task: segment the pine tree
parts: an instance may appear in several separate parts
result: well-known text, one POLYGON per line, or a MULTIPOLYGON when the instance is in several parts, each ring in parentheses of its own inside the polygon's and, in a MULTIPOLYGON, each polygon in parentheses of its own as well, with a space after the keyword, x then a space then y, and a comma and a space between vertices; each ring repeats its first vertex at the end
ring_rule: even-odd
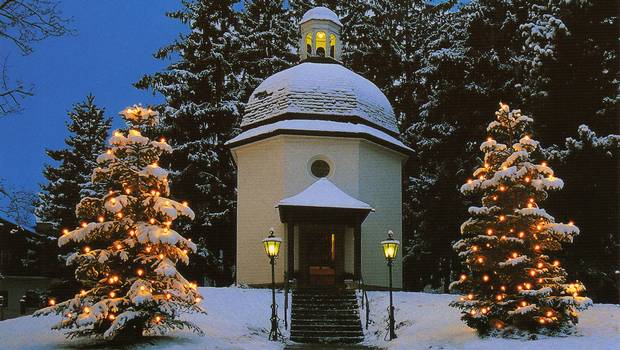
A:
POLYGON ((573 208, 580 208, 572 215, 584 233, 575 238, 575 243, 565 249, 566 268, 571 271, 571 275, 584 282, 588 287, 588 293, 596 302, 609 303, 618 303, 620 286, 617 277, 617 266, 620 244, 618 230, 620 226, 619 210, 620 166, 618 166, 620 154, 620 135, 597 136, 587 125, 580 125, 577 138, 568 138, 563 147, 555 146, 545 150, 547 159, 562 173, 567 184, 567 188, 550 199, 549 206, 553 211, 563 215, 568 215, 567 211, 573 208), (584 196, 584 193, 597 194, 592 196, 584 196))
POLYGON ((67 125, 69 135, 65 140, 66 147, 59 150, 45 150, 49 157, 60 164, 45 166, 43 173, 48 183, 42 185, 36 202, 35 213, 38 222, 47 224, 47 229, 38 232, 48 237, 32 243, 29 248, 29 265, 43 275, 58 276, 58 268, 62 271, 60 275, 62 282, 51 287, 55 290, 61 290, 77 288, 76 282, 68 269, 63 268, 66 249, 59 249, 57 245, 57 234, 62 228, 78 226, 78 221, 74 210, 82 197, 90 195, 97 189, 97 185, 92 183, 90 176, 96 165, 95 158, 105 149, 105 141, 111 125, 111 118, 105 117, 105 110, 95 105, 95 97, 91 94, 82 102, 76 103, 68 114, 70 121, 67 125))
POLYGON ((41 190, 35 213, 39 222, 51 223, 54 232, 60 232, 61 228, 77 226, 78 222, 75 215, 75 207, 83 196, 90 195, 94 189, 89 176, 96 165, 93 159, 105 149, 105 142, 111 123, 111 119, 104 116, 104 110, 95 105, 93 95, 88 95, 84 102, 76 103, 68 114, 70 121, 67 125, 70 136, 65 139, 66 148, 58 150, 45 150, 49 157, 56 162, 60 162, 59 166, 46 165, 43 173, 48 183, 41 186, 41 190))
POLYGON ((469 99, 461 97, 468 91, 462 88, 463 73, 468 71, 463 48, 464 34, 458 27, 463 24, 460 14, 451 10, 451 2, 434 5, 420 3, 402 6, 404 15, 408 20, 396 26, 398 35, 393 41, 400 43, 397 53, 398 62, 392 84, 387 90, 399 119, 404 140, 415 150, 404 170, 407 180, 404 184, 404 231, 409 235, 404 264, 407 288, 421 289, 427 286, 447 288, 453 263, 453 254, 447 243, 456 237, 451 235, 461 218, 457 215, 446 215, 445 208, 460 205, 460 199, 455 190, 457 173, 472 160, 467 144, 467 133, 473 129, 469 122, 466 128, 462 123, 463 112, 461 102, 467 103, 469 99), (457 99, 459 104, 451 103, 457 99))
POLYGON ((191 273, 197 278, 208 272, 210 276, 221 279, 219 262, 210 252, 222 249, 228 264, 233 264, 234 246, 235 169, 230 152, 224 144, 236 131, 239 120, 239 65, 234 61, 240 46, 238 35, 238 15, 232 7, 237 2, 232 0, 218 1, 199 0, 183 2, 183 9, 166 15, 187 25, 189 32, 170 45, 159 50, 154 57, 158 59, 166 59, 173 55, 178 55, 179 59, 162 72, 143 77, 135 86, 144 89, 150 89, 165 96, 166 102, 160 109, 162 113, 162 124, 158 131, 168 139, 173 149, 172 155, 163 157, 162 164, 169 165, 177 196, 191 201, 196 213, 196 221, 179 228, 198 245, 198 257, 192 260, 191 273))
POLYGON ((298 59, 295 49, 297 45, 297 35, 296 26, 292 21, 289 11, 284 8, 284 1, 262 0, 245 0, 239 32, 239 36, 242 46, 237 55, 239 63, 243 71, 241 78, 241 93, 239 97, 242 103, 246 101, 254 89, 266 78, 293 65, 298 59))
POLYGON ((457 258, 446 243, 458 239, 457 228, 464 217, 447 213, 445 208, 456 208, 462 205, 463 199, 456 191, 464 175, 462 170, 475 165, 475 143, 485 124, 487 111, 495 107, 493 103, 503 97, 512 102, 518 102, 523 81, 523 41, 520 26, 529 21, 528 10, 531 0, 504 1, 486 0, 473 0, 453 11, 446 11, 438 15, 429 23, 425 41, 417 45, 419 65, 414 93, 418 102, 420 112, 412 114, 402 121, 404 139, 416 152, 405 171, 409 179, 406 189, 405 211, 406 225, 414 233, 404 267, 411 281, 410 287, 418 289, 428 286, 441 287, 446 292, 454 271, 459 269, 457 258))
POLYGON ((95 197, 84 197, 75 209, 82 222, 79 227, 71 231, 65 229, 58 241, 60 247, 71 243, 81 245, 81 249, 70 256, 66 263, 76 265, 75 277, 87 287, 71 299, 57 304, 51 299, 50 306, 38 311, 35 315, 61 314, 62 318, 53 329, 68 329, 68 337, 92 336, 110 339, 162 334, 173 329, 186 328, 201 333, 200 329, 190 322, 178 319, 180 312, 203 312, 200 304, 201 298, 196 289, 196 285, 187 281, 175 268, 177 262, 188 263, 188 251, 196 252, 196 245, 172 229, 172 221, 179 217, 194 218, 194 212, 185 204, 169 199, 168 172, 158 165, 159 155, 173 151, 165 141, 153 141, 141 135, 139 128, 158 123, 158 112, 138 106, 124 110, 121 114, 129 127, 129 132, 115 131, 110 140, 111 148, 97 157, 98 167, 94 169, 92 176, 94 182, 102 184, 105 189, 95 197))
POLYGON ((500 104, 500 109, 496 112, 497 120, 490 123, 486 129, 491 136, 479 147, 484 153, 484 163, 474 173, 475 180, 470 180, 460 188, 463 194, 478 194, 482 196, 482 207, 469 207, 470 218, 461 225, 461 232, 464 237, 453 246, 466 265, 467 271, 450 287, 467 295, 450 304, 462 310, 462 319, 482 335, 493 334, 510 335, 530 332, 551 334, 568 332, 578 321, 577 310, 586 309, 591 303, 591 299, 578 295, 586 289, 580 282, 566 283, 566 271, 549 254, 562 250, 562 243, 572 242, 574 236, 579 235, 579 229, 571 221, 567 224, 556 223, 554 218, 538 205, 548 198, 548 191, 562 189, 563 182, 544 161, 539 163, 534 160, 540 155, 539 143, 530 137, 533 119, 522 115, 519 110, 510 110, 507 104, 500 104))
POLYGON ((619 34, 617 3, 613 1, 572 1, 562 2, 542 0, 530 1, 527 21, 520 26, 521 36, 525 49, 520 71, 524 74, 520 93, 522 101, 528 105, 532 114, 536 117, 538 133, 551 143, 562 144, 566 138, 572 135, 581 124, 585 124, 602 134, 618 133, 620 125, 617 106, 620 94, 620 76, 617 41, 619 34), (558 119, 557 114, 566 117, 558 119))

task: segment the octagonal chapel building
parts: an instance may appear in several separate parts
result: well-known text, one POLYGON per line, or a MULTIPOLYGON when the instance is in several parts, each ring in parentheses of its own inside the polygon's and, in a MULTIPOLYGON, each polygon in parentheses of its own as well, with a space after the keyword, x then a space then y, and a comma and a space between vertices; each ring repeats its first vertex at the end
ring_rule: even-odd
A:
MULTIPOLYGON (((254 90, 246 106, 241 125, 242 133, 227 142, 238 168, 237 237, 237 282, 252 285, 265 285, 271 282, 270 268, 261 243, 271 227, 283 241, 276 269, 276 282, 283 283, 285 271, 297 280, 299 286, 342 285, 345 279, 359 280, 361 276, 367 286, 386 287, 388 283, 387 267, 380 244, 391 229, 400 240, 402 232, 402 166, 411 150, 400 141, 396 120, 388 98, 371 82, 341 65, 341 23, 335 13, 323 6, 307 11, 301 20, 300 63, 266 79, 254 90)), ((400 253, 394 264, 394 287, 402 287, 402 262, 400 253)))

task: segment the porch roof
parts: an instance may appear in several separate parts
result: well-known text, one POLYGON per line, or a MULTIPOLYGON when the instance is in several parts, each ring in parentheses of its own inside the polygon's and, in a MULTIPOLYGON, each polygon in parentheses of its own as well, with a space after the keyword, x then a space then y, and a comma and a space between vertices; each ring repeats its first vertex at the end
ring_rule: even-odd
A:
POLYGON ((276 207, 288 206, 299 207, 332 208, 349 209, 371 211, 375 211, 370 205, 355 198, 347 194, 326 178, 321 178, 299 193, 293 196, 281 200, 276 207))
POLYGON ((355 198, 347 194, 326 178, 321 178, 298 194, 281 200, 276 207, 278 208, 281 221, 286 223, 297 222, 331 223, 332 224, 361 224, 373 209, 370 205, 355 198))

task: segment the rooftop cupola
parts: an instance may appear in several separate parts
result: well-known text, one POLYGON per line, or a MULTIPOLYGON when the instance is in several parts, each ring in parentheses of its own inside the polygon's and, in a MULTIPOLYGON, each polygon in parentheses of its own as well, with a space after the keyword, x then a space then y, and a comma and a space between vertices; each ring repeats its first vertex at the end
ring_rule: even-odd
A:
POLYGON ((341 30, 342 24, 336 14, 326 7, 316 7, 307 11, 303 16, 300 22, 300 29, 301 35, 299 52, 302 60, 314 57, 328 57, 341 62, 341 30))

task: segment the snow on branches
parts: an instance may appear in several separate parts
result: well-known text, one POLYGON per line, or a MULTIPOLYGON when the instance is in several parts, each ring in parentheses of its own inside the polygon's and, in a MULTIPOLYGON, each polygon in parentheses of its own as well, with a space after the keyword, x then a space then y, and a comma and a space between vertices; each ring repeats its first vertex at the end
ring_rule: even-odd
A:
POLYGON ((197 250, 196 245, 171 228, 173 221, 179 218, 194 219, 194 212, 186 205, 165 197, 169 195, 168 172, 156 164, 161 154, 173 151, 165 141, 152 141, 133 128, 154 125, 159 121, 157 112, 137 105, 120 112, 130 127, 128 132, 115 131, 110 140, 110 148, 97 157, 98 167, 93 171, 92 180, 103 185, 108 190, 99 197, 84 197, 76 207, 76 215, 84 221, 74 230, 65 229, 58 241, 60 246, 71 244, 82 246, 67 259, 67 265, 76 265, 75 276, 89 290, 83 290, 73 298, 37 311, 35 315, 59 314, 63 317, 53 328, 68 330, 69 337, 90 336, 107 338, 130 337, 162 334, 173 329, 186 328, 201 333, 200 329, 190 322, 178 318, 182 312, 205 312, 200 305, 201 298, 194 283, 188 281, 175 269, 178 262, 189 264, 188 254, 197 250))
POLYGON ((463 237, 452 246, 467 267, 467 271, 461 275, 460 279, 451 283, 450 288, 466 294, 450 305, 462 309, 462 318, 468 325, 484 335, 495 334, 503 336, 530 333, 542 333, 549 334, 567 332, 578 320, 576 311, 589 307, 591 300, 580 295, 586 288, 579 282, 567 283, 565 271, 558 260, 552 260, 548 254, 562 249, 562 243, 571 242, 580 230, 572 223, 559 223, 538 205, 547 198, 549 191, 562 189, 563 183, 544 161, 539 163, 535 159, 540 156, 539 143, 530 137, 530 127, 534 120, 521 114, 520 110, 512 110, 505 104, 500 104, 500 109, 496 113, 496 120, 490 123, 487 129, 491 136, 479 146, 484 153, 484 163, 474 171, 475 179, 470 179, 460 188, 464 195, 478 195, 482 197, 482 206, 472 206, 468 210, 471 217, 460 226, 463 237))

